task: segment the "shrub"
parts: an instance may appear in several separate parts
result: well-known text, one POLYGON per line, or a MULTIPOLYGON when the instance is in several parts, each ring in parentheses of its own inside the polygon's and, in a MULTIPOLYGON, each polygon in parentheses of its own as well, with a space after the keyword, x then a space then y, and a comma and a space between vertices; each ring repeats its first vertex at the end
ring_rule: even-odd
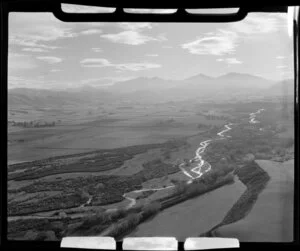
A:
POLYGON ((161 204, 158 202, 153 202, 155 203, 148 204, 143 207, 142 212, 142 216, 143 220, 144 220, 155 214, 159 212, 161 208, 161 204))
POLYGON ((35 240, 37 238, 38 234, 39 233, 34 232, 33 230, 29 230, 29 232, 28 230, 24 236, 24 239, 27 240, 35 240))
POLYGON ((109 236, 111 236, 115 238, 118 238, 128 232, 134 229, 139 223, 141 219, 141 215, 139 214, 130 214, 120 223, 113 226, 109 234, 109 236))
POLYGON ((187 186, 186 182, 182 181, 178 181, 176 185, 175 183, 175 189, 174 194, 181 194, 185 192, 187 188, 187 186))
POLYGON ((109 218, 112 220, 110 221, 114 221, 116 220, 124 217, 127 213, 125 209, 119 209, 116 211, 112 211, 114 212, 110 213, 109 218))
POLYGON ((58 239, 56 237, 54 231, 44 231, 46 232, 42 232, 38 233, 35 239, 35 240, 42 241, 46 240, 47 241, 54 241, 58 239))
POLYGON ((294 144, 294 138, 287 138, 289 139, 285 139, 283 143, 283 146, 286 148, 292 147, 294 144))

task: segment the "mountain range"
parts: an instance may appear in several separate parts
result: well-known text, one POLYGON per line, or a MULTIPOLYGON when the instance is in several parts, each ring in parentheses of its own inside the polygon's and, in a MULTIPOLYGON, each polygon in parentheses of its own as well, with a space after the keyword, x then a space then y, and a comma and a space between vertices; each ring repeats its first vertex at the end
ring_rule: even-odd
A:
POLYGON ((159 102, 179 100, 201 98, 206 97, 220 99, 218 98, 227 96, 250 95, 268 96, 277 95, 293 95, 293 79, 281 81, 274 81, 248 74, 240 73, 230 73, 217 77, 211 77, 203 74, 199 74, 183 80, 168 80, 156 77, 152 78, 140 77, 125 81, 118 82, 104 89, 88 86, 65 90, 49 90, 21 88, 10 89, 8 92, 8 107, 29 106, 39 107, 48 106, 55 106, 68 105, 93 102, 109 102, 117 99, 121 101, 123 100, 153 102, 159 102))

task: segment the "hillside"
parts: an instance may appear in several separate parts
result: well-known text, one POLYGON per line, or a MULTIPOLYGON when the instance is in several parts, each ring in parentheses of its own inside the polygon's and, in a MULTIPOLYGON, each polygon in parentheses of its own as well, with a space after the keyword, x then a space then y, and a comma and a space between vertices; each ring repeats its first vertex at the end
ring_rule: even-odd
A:
POLYGON ((288 80, 281 81, 274 84, 268 88, 267 96, 268 95, 294 95, 294 80, 292 79, 286 79, 288 80))
POLYGON ((8 107, 11 109, 17 109, 26 106, 26 107, 39 108, 48 107, 57 108, 68 105, 77 105, 94 102, 103 101, 101 102, 108 101, 114 98, 114 95, 101 89, 91 88, 93 89, 73 89, 61 91, 61 90, 30 89, 30 88, 16 88, 8 91, 8 107))

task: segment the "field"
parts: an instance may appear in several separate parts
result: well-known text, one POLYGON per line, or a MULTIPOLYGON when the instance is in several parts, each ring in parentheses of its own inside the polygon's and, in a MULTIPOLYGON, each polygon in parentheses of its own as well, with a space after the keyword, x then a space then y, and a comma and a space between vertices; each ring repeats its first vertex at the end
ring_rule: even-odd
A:
MULTIPOLYGON (((85 117, 79 111, 75 110, 73 114, 65 115, 64 120, 58 111, 55 118, 60 121, 55 127, 49 128, 23 128, 16 131, 15 127, 9 126, 8 143, 8 159, 9 163, 15 163, 25 161, 30 161, 68 154, 78 153, 101 149, 110 149, 135 145, 140 145, 158 143, 162 143, 167 140, 197 134, 199 131, 198 124, 217 125, 223 125, 224 120, 218 120, 210 121, 203 116, 197 114, 197 109, 190 105, 189 110, 183 112, 179 109, 188 105, 181 104, 178 108, 164 105, 157 112, 155 104, 150 107, 136 105, 135 109, 121 111, 116 108, 111 107, 111 112, 104 115, 85 117), (74 116, 77 120, 70 121, 74 116)), ((8 120, 20 120, 16 114, 8 120)), ((49 111, 45 111, 43 117, 49 116, 49 111)), ((29 113, 34 113, 35 111, 28 110, 29 113)), ((22 113, 22 121, 24 115, 22 113)))
MULTIPOLYGON (((236 217, 244 218, 250 210, 254 210, 253 204, 248 210, 232 209, 243 195, 249 193, 249 188, 239 173, 242 168, 257 159, 281 162, 293 159, 293 119, 279 119, 280 110, 270 101, 262 101, 226 104, 211 102, 182 101, 160 104, 117 104, 98 109, 94 107, 75 109, 69 108, 61 111, 41 110, 37 111, 22 109, 10 113, 9 120, 16 121, 34 120, 34 111, 40 121, 50 117, 57 122, 54 127, 24 128, 9 125, 8 146, 8 202, 9 239, 58 239, 67 235, 109 235, 120 239, 126 236, 134 236, 173 235, 182 240, 189 236, 198 236, 218 225, 224 219, 236 220, 236 217), (191 183, 186 183, 191 179, 188 175, 197 176, 192 170, 196 164, 191 162, 200 143, 209 139, 212 140, 201 155, 205 162, 211 164, 211 170, 191 183), (249 114, 263 108, 265 113, 257 115, 258 124, 249 124, 249 114), (218 135, 230 122, 234 124, 223 136, 218 135), (179 166, 184 163, 184 172, 179 166), (179 221, 181 228, 175 228, 179 221)), ((245 175, 251 175, 257 175, 250 172, 245 175)))

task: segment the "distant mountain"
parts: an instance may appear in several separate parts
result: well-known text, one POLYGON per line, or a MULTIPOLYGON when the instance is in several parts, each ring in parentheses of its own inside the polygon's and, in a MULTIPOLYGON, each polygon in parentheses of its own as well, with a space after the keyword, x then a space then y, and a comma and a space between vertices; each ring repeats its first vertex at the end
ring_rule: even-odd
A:
POLYGON ((274 84, 274 81, 268 80, 264 78, 250 74, 242 73, 230 72, 232 73, 225 74, 215 79, 221 83, 221 84, 227 87, 228 86, 238 88, 245 88, 250 89, 259 88, 263 89, 269 87, 274 84))
POLYGON ((178 82, 173 80, 167 80, 156 77, 150 78, 142 77, 138 77, 140 78, 136 78, 125 81, 115 83, 115 84, 107 88, 107 89, 111 91, 124 92, 129 93, 127 92, 132 92, 144 90, 144 91, 149 90, 154 90, 154 91, 158 90, 167 89, 175 86, 179 83, 178 82))
POLYGON ((66 98, 66 94, 62 92, 59 92, 50 90, 38 89, 21 88, 17 88, 8 91, 8 106, 11 107, 29 106, 36 107, 42 107, 54 105, 58 106, 60 105, 64 105, 68 99, 69 102, 73 101, 74 102, 79 101, 75 98, 73 97, 70 101, 70 97, 66 98))
POLYGON ((280 81, 278 82, 269 87, 266 91, 267 91, 266 95, 294 95, 294 80, 292 79, 286 79, 288 80, 280 81))
POLYGON ((165 80, 161 78, 151 78, 141 77, 117 83, 107 88, 107 91, 123 93, 128 99, 132 99, 156 102, 174 100, 191 99, 205 97, 215 97, 219 99, 230 96, 244 94, 244 95, 251 94, 255 95, 260 90, 264 90, 275 84, 275 82, 264 78, 248 74, 232 72, 215 78, 203 74, 199 74, 182 80, 165 80))
POLYGON ((218 77, 216 78, 221 79, 238 80, 240 80, 242 77, 245 81, 245 79, 249 79, 254 80, 252 79, 259 80, 267 80, 263 78, 258 76, 253 75, 246 73, 239 73, 235 72, 231 72, 226 74, 225 74, 218 77))
POLYGON ((209 81, 213 79, 215 79, 211 77, 204 74, 198 74, 196 75, 185 79, 184 81, 190 82, 197 81, 209 81))
POLYGON ((116 83, 107 90, 115 90, 129 92, 144 90, 149 90, 153 91, 165 89, 176 88, 182 89, 183 88, 189 88, 193 90, 199 88, 203 90, 200 91, 205 91, 221 89, 228 88, 245 88, 249 89, 258 88, 266 88, 274 84, 274 82, 260 77, 248 74, 238 73, 228 73, 228 74, 215 78, 203 74, 199 74, 182 80, 166 80, 159 78, 148 78, 142 77, 133 79, 126 81, 116 83), (204 90, 201 88, 206 88, 204 90))
POLYGON ((97 101, 101 101, 103 102, 108 101, 114 98, 114 94, 103 90, 91 87, 93 88, 87 88, 75 90, 76 89, 68 90, 53 90, 39 89, 21 88, 17 88, 8 90, 8 107, 10 108, 26 106, 34 108, 40 108, 47 107, 58 108, 67 105, 77 105, 89 103, 97 101))
POLYGON ((58 108, 67 105, 78 105, 94 103, 121 102, 145 102, 156 103, 174 101, 209 98, 211 99, 222 100, 234 97, 282 95, 284 89, 288 95, 293 95, 293 80, 287 80, 282 83, 265 79, 264 78, 248 74, 232 72, 215 78, 200 74, 181 80, 167 80, 156 77, 152 78, 142 77, 137 78, 115 83, 115 84, 104 89, 91 86, 86 86, 65 90, 53 90, 31 89, 21 88, 8 90, 8 106, 11 108, 15 107, 28 106, 35 108, 46 107, 54 107, 58 108))

